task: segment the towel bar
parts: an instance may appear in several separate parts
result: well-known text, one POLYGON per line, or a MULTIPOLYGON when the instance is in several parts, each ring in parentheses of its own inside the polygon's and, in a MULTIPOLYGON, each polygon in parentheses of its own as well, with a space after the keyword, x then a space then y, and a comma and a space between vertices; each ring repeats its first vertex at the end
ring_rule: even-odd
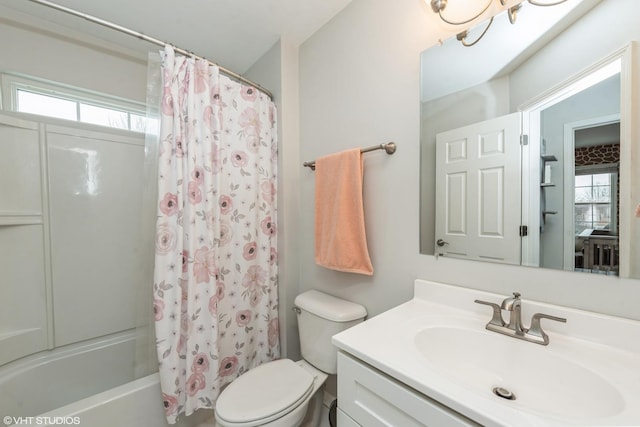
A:
MULTIPOLYGON (((397 148, 395 142, 387 142, 389 143, 376 145, 361 149, 361 153, 364 153, 377 150, 385 150, 386 153, 390 155, 396 152, 397 148)), ((308 167, 312 170, 315 170, 315 161, 308 162, 304 162, 303 165, 304 167, 308 167)))

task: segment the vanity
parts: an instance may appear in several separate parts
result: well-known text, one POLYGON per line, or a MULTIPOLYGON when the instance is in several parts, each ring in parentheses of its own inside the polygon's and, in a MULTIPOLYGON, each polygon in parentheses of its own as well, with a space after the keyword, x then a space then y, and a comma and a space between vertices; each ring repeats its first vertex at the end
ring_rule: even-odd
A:
POLYGON ((505 426, 607 426, 640 425, 640 321, 620 318, 527 300, 525 295, 522 299, 428 281, 416 280, 413 299, 333 337, 333 342, 338 348, 338 422, 341 427, 366 426, 505 426), (534 331, 531 319, 537 317, 547 343, 509 335, 515 312, 504 310, 513 306, 514 298, 518 301, 518 314, 521 318, 522 336, 534 331), (489 304, 495 304, 505 321, 496 320, 496 309, 489 304), (497 331, 496 322, 508 332, 497 331))

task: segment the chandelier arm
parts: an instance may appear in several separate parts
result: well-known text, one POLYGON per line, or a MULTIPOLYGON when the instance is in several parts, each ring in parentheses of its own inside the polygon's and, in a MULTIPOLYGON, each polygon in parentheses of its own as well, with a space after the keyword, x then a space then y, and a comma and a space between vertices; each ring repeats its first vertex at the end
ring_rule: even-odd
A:
MULTIPOLYGON (((487 11, 493 0, 488 0, 488 1, 484 8, 477 14, 473 17, 467 20, 459 22, 450 21, 446 18, 443 16, 442 11, 444 9, 439 10, 438 13, 441 19, 446 23, 452 25, 463 25, 469 23, 473 21, 479 17, 485 12, 487 11)), ((561 1, 565 1, 567 0, 563 0, 561 1)))
POLYGON ((457 39, 466 47, 471 47, 478 43, 484 36, 486 34, 494 19, 494 17, 492 17, 483 31, 479 36, 477 39, 470 43, 467 43, 465 40, 468 33, 467 31, 466 31, 462 33, 458 34, 457 39))
POLYGON ((535 6, 542 6, 542 7, 559 5, 560 4, 566 2, 566 0, 561 0, 551 3, 539 3, 535 0, 528 0, 529 3, 535 6))

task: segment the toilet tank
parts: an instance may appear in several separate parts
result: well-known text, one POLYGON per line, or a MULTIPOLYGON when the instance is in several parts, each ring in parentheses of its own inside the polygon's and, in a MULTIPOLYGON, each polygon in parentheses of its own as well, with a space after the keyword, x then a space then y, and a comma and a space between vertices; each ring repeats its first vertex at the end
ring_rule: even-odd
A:
POLYGON ((367 314, 366 309, 362 305, 347 301, 312 289, 299 295, 295 299, 294 304, 297 314, 301 351, 303 359, 322 371, 331 374, 337 373, 337 350, 331 341, 332 336, 353 326, 363 321, 367 314))

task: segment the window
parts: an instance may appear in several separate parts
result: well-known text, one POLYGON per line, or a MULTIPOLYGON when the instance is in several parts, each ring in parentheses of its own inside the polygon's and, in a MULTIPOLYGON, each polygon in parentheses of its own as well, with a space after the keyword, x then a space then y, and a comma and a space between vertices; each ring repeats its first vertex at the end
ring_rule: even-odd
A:
POLYGON ((66 86, 10 74, 2 74, 3 104, 5 109, 12 111, 39 115, 97 125, 139 132, 145 132, 148 125, 153 124, 146 116, 144 104, 66 86))
POLYGON ((616 191, 617 173, 613 172, 600 172, 596 173, 588 173, 580 174, 575 176, 575 231, 577 235, 587 229, 615 231, 616 225, 616 191))

